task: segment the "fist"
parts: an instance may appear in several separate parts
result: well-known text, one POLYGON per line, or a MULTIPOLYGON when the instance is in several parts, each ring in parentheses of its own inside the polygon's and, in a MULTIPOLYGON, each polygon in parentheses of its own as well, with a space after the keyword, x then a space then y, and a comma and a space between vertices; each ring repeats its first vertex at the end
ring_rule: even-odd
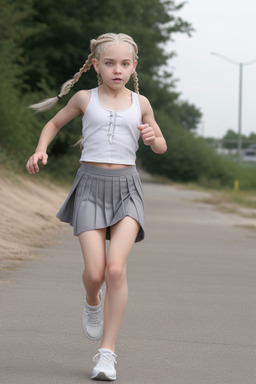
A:
POLYGON ((143 141, 145 145, 149 145, 153 143, 154 142, 156 138, 154 129, 148 124, 143 124, 138 127, 138 128, 140 131, 141 136, 143 141))
POLYGON ((39 172, 39 168, 38 163, 40 159, 42 162, 42 164, 46 165, 47 163, 48 156, 46 152, 36 152, 30 157, 26 165, 26 169, 30 174, 34 174, 37 172, 39 172))

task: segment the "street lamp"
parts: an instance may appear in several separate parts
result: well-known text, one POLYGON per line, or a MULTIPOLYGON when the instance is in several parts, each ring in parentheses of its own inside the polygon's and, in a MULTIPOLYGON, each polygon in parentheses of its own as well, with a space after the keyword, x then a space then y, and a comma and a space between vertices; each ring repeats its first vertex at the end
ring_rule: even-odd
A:
POLYGON ((241 154, 242 150, 242 138, 241 134, 242 128, 242 96, 243 76, 243 68, 245 65, 249 65, 255 63, 256 63, 256 59, 241 63, 242 62, 237 62, 228 58, 224 55, 213 52, 211 52, 211 54, 223 59, 228 62, 233 64, 239 66, 239 90, 238 111, 238 148, 237 146, 238 154, 238 161, 240 164, 242 158, 241 154))

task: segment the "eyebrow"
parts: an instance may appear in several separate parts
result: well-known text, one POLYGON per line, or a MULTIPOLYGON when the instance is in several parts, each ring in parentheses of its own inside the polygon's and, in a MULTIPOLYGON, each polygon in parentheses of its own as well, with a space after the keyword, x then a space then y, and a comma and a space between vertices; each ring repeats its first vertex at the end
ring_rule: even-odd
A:
MULTIPOLYGON (((104 57, 104 60, 111 61, 115 61, 115 59, 104 57)), ((122 59, 122 61, 127 61, 131 62, 133 60, 126 58, 128 59, 122 59)))

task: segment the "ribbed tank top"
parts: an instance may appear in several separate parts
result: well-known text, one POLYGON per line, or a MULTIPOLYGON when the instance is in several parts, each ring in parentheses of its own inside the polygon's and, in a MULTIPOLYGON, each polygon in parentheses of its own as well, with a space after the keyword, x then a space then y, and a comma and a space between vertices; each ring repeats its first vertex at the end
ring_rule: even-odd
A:
POLYGON ((82 144, 83 147, 80 161, 99 162, 104 163, 119 164, 134 165, 136 160, 136 152, 138 148, 138 142, 140 135, 138 127, 141 123, 141 112, 138 95, 132 91, 132 102, 131 106, 123 110, 111 110, 101 105, 98 95, 98 88, 93 88, 91 92, 90 100, 82 119, 82 133, 83 137, 82 144))

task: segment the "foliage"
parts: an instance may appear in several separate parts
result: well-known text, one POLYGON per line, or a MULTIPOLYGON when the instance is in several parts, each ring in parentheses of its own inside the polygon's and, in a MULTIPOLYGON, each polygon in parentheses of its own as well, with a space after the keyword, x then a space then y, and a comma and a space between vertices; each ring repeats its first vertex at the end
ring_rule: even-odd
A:
MULTIPOLYGON (((229 149, 236 149, 238 145, 238 133, 230 129, 229 129, 223 137, 222 140, 223 147, 229 149)), ((243 149, 248 148, 251 144, 256 143, 256 134, 254 133, 252 133, 247 136, 245 135, 241 135, 242 147, 243 149)))
POLYGON ((233 181, 233 175, 232 171, 234 163, 222 158, 211 149, 206 146, 204 140, 193 136, 190 132, 178 125, 172 124, 168 126, 170 123, 168 117, 161 114, 158 118, 160 125, 168 128, 164 132, 168 145, 168 150, 165 154, 160 156, 153 153, 146 147, 142 145, 140 148, 140 156, 144 168, 153 173, 167 176, 171 179, 177 181, 198 181, 208 179, 219 180, 219 184, 231 184, 233 181), (148 154, 145 156, 145 151, 148 154))
MULTIPOLYGON (((176 5, 174 1, 144 0, 131 0, 127 1, 123 0, 107 0, 103 2, 99 0, 79 0, 55 2, 51 0, 34 0, 34 12, 32 24, 37 25, 40 31, 26 40, 24 47, 25 53, 28 58, 26 69, 28 81, 32 89, 39 86, 41 79, 46 79, 49 86, 57 89, 63 82, 69 78, 81 67, 88 55, 90 40, 103 33, 110 32, 123 32, 132 35, 139 46, 140 58, 140 71, 159 78, 158 72, 160 67, 167 63, 167 59, 172 56, 173 52, 166 52, 163 45, 169 40, 173 33, 181 32, 190 34, 192 29, 190 24, 174 16, 174 12, 182 6, 176 5)), ((85 75, 81 87, 90 88, 95 82, 95 76, 93 72, 85 75)))
POLYGON ((15 4, 7 0, 0 0, 1 13, 0 22, 0 82, 1 86, 0 101, 0 128, 1 155, 8 153, 10 157, 16 158, 18 162, 23 160, 29 150, 31 150, 35 143, 33 129, 35 126, 39 127, 37 121, 31 112, 25 107, 25 99, 20 98, 23 86, 22 78, 23 74, 22 57, 22 50, 21 46, 25 39, 32 33, 30 29, 21 28, 22 21, 31 15, 31 1, 27 0, 22 3, 15 4))
MULTIPOLYGON (((24 167, 27 158, 34 150, 42 127, 68 100, 61 101, 53 110, 40 114, 34 114, 26 106, 43 98, 56 95, 62 83, 73 76, 83 64, 89 53, 90 40, 106 32, 123 32, 132 35, 139 48, 139 60, 138 69, 140 89, 142 94, 149 98, 155 112, 157 120, 167 140, 168 152, 160 157, 141 144, 139 154, 144 166, 151 172, 167 176, 175 180, 217 180, 221 184, 231 184, 237 170, 234 162, 226 162, 207 147, 202 139, 193 136, 200 121, 201 113, 199 109, 189 102, 180 100, 180 96, 175 89, 176 82, 167 65, 175 54, 172 48, 166 49, 167 43, 173 41, 176 33, 191 35, 193 29, 190 24, 176 15, 185 3, 168 0, 118 0, 93 0, 54 1, 50 0, 0 0, 0 80, 1 84, 0 105, 0 162, 6 161, 7 157, 13 159, 24 167)), ((73 177, 78 164, 79 148, 72 146, 79 138, 81 130, 81 119, 77 118, 60 132, 49 148, 49 157, 48 170, 57 178, 73 177)), ((80 88, 89 89, 97 85, 94 70, 89 70, 70 93, 69 97, 80 88)))
MULTIPOLYGON (((60 85, 74 74, 82 65, 88 56, 90 40, 105 32, 124 32, 133 36, 139 47, 139 63, 138 68, 141 93, 149 98, 155 110, 162 111, 179 124, 186 122, 186 129, 191 122, 193 130, 197 123, 197 110, 193 105, 178 103, 179 96, 175 91, 175 82, 171 73, 162 69, 175 52, 165 50, 166 43, 178 32, 190 35, 193 29, 190 24, 175 15, 176 11, 183 7, 183 3, 178 4, 174 1, 166 0, 119 1, 111 0, 102 1, 78 0, 56 2, 52 0, 26 0, 22 2, 7 0, 0 0, 3 11, 0 22, 1 38, 1 76, 4 92, 0 101, 1 117, 1 129, 0 136, 2 145, 12 153, 19 153, 23 158, 31 154, 36 144, 40 127, 64 104, 60 103, 52 112, 34 115, 26 108, 27 104, 35 102, 42 98, 57 94, 60 85)), ((72 158, 76 151, 72 146, 80 135, 82 124, 75 120, 59 134, 49 149, 49 154, 57 160, 60 155, 72 158)), ((83 76, 69 96, 81 88, 91 88, 97 85, 95 73, 91 70, 83 76)))

